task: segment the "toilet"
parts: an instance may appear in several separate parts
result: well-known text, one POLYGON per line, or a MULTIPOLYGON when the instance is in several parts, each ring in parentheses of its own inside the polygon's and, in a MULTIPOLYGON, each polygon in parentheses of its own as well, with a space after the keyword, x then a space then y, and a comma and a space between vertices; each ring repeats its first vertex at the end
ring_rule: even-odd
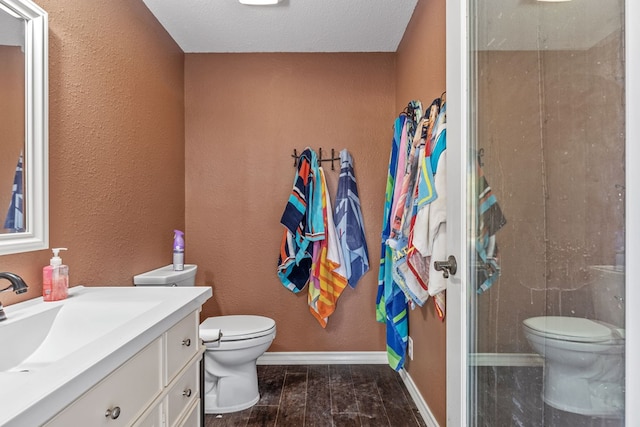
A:
POLYGON ((589 416, 617 418, 622 417, 624 412, 624 343, 624 273, 612 266, 593 266, 589 268, 593 279, 591 283, 594 307, 595 319, 559 316, 542 316, 525 319, 523 323, 524 334, 533 349, 544 358, 544 379, 542 396, 545 403, 560 410, 589 416))
MULTIPOLYGON (((270 346, 276 335, 275 321, 267 317, 254 315, 229 315, 209 317, 200 324, 200 337, 205 344, 204 363, 204 412, 208 414, 219 414, 240 411, 256 404, 260 398, 258 388, 256 361, 270 346)), ((183 271, 174 271, 171 265, 134 276, 134 286, 195 286, 196 265, 186 263, 183 271)))

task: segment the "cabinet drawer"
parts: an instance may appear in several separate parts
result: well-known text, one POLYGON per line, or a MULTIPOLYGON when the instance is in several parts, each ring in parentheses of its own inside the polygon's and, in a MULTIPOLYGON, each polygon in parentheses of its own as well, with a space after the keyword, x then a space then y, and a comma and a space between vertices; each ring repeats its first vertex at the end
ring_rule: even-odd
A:
POLYGON ((149 405, 153 399, 162 392, 162 340, 158 338, 144 349, 122 365, 94 387, 61 412, 46 425, 50 427, 89 426, 103 426, 114 427, 131 425, 149 405))
POLYGON ((166 368, 165 385, 167 385, 186 364, 188 360, 192 358, 200 348, 198 331, 199 325, 199 315, 197 309, 183 319, 166 332, 165 340, 166 350, 166 368))
POLYGON ((198 399, 200 394, 199 389, 200 380, 199 373, 200 359, 195 359, 175 381, 171 387, 167 397, 167 425, 172 427, 181 416, 191 406, 192 402, 198 399))

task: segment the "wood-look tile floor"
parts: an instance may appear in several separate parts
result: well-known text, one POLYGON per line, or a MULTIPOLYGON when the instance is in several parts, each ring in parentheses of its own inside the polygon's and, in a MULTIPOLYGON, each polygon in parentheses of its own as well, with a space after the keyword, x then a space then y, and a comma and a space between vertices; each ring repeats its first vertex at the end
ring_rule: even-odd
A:
POLYGON ((229 414, 205 415, 205 427, 268 426, 275 427, 384 426, 398 427, 411 426, 426 426, 398 373, 386 365, 258 365, 258 374, 260 400, 256 405, 246 410, 229 414))

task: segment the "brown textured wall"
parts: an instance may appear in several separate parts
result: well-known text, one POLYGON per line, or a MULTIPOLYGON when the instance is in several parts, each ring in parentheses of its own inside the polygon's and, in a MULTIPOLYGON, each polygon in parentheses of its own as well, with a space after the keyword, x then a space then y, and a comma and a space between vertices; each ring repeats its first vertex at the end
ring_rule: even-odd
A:
POLYGON ((20 153, 24 146, 25 135, 24 126, 25 91, 24 81, 25 58, 20 46, 0 46, 0 90, 1 97, 0 102, 0 144, 2 151, 0 158, 0 232, 4 232, 2 228, 11 199, 12 189, 14 179, 15 169, 20 153))
MULTIPOLYGON (((63 260, 70 266, 71 284, 130 286, 134 274, 171 262, 172 229, 184 226, 184 54, 148 10, 141 0, 92 1, 78 0, 38 0, 49 15, 49 85, 50 245, 69 247, 69 252, 63 254, 63 260)), ((41 268, 49 262, 50 250, 0 257, 0 270, 14 271, 25 278, 31 289, 20 299, 28 299, 41 295, 41 268)), ((3 303, 17 301, 13 295, 2 296, 3 303)))
MULTIPOLYGON (((381 351, 385 349, 384 326, 375 321, 375 303, 381 220, 395 92, 394 54, 187 54, 185 61, 186 131, 186 261, 199 265, 197 283, 213 286, 214 297, 204 305, 203 316, 248 313, 261 314, 274 318, 279 332, 270 351, 381 351), (324 150, 348 148, 354 159, 372 269, 361 280, 355 289, 346 289, 339 300, 337 310, 330 318, 326 329, 322 329, 308 311, 306 290, 297 295, 284 288, 276 276, 276 266, 283 229, 279 221, 292 185, 295 170, 291 156, 294 147, 299 153, 307 146, 324 150)), ((331 196, 335 197, 338 172, 326 169, 331 196)))
MULTIPOLYGON (((396 115, 413 99, 419 99, 427 107, 434 98, 439 97, 446 90, 445 8, 445 0, 420 0, 416 8, 397 52, 397 69, 396 115)), ((410 312, 409 321, 409 335, 414 339, 414 360, 408 360, 407 369, 423 397, 440 425, 446 426, 446 325, 438 319, 430 299, 425 305, 410 312)))

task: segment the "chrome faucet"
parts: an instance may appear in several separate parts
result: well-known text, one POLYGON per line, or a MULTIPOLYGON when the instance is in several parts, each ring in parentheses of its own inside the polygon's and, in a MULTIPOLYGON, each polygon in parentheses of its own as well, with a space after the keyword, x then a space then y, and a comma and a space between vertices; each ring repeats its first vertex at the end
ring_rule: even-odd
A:
MULTIPOLYGON (((21 294, 27 291, 27 285, 21 277, 16 274, 8 272, 0 272, 0 279, 4 279, 8 280, 11 284, 7 287, 3 289, 0 289, 0 293, 11 290, 17 294, 21 294)), ((1 301, 0 303, 0 321, 6 320, 6 315, 3 308, 1 301)))

